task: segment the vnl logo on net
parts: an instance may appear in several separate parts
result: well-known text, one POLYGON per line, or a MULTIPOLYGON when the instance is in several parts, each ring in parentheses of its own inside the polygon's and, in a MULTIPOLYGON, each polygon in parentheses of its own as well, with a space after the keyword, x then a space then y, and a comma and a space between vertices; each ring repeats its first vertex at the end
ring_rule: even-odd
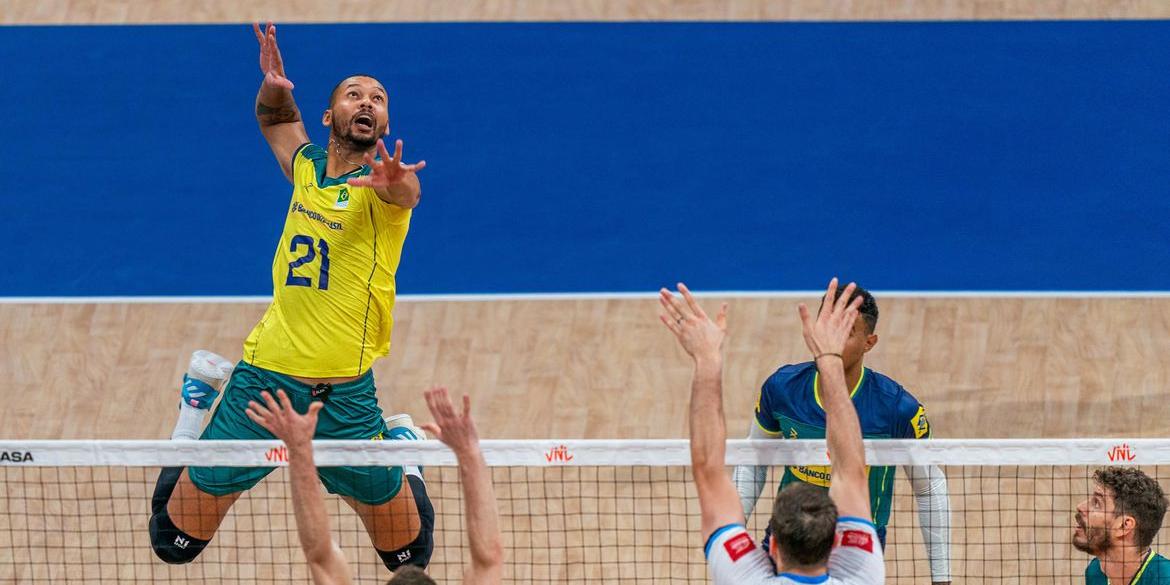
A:
POLYGON ((567 463, 572 461, 574 457, 566 446, 562 444, 550 448, 544 455, 547 463, 567 463))
POLYGON ((1110 462, 1125 462, 1134 461, 1137 456, 1135 451, 1126 443, 1121 443, 1123 444, 1115 445, 1107 452, 1107 456, 1110 462))

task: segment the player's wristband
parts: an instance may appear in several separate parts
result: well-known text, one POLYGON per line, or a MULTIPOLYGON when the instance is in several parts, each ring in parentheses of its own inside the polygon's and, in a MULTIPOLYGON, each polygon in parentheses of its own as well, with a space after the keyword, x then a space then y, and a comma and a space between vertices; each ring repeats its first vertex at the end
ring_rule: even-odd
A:
POLYGON ((818 360, 823 357, 830 356, 834 356, 839 358, 843 360, 843 356, 839 353, 827 352, 814 356, 814 362, 818 360))

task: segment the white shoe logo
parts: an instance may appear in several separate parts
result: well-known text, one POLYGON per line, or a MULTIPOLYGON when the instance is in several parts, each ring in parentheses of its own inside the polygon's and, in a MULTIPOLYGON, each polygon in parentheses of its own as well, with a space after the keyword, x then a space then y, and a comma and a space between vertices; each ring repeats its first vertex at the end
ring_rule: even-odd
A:
POLYGON ((400 562, 405 562, 411 558, 411 551, 404 551, 397 554, 398 560, 400 562))
POLYGON ((174 545, 185 550, 189 544, 189 541, 180 536, 176 536, 174 543, 174 545))

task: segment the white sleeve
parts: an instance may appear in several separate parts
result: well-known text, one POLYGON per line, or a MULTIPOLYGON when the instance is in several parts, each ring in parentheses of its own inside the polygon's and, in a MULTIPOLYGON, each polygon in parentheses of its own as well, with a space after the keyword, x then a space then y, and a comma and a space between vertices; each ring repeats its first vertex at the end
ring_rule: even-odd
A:
POLYGON ((946 477, 938 466, 905 466, 904 469, 912 485, 918 514, 920 528, 927 551, 933 582, 944 582, 951 581, 950 561, 950 509, 948 489, 946 477))
POLYGON ((711 582, 715 585, 751 585, 762 584, 774 577, 773 567, 766 554, 753 541, 743 525, 731 524, 718 529, 712 533, 703 549, 707 560, 711 582))
POLYGON ((873 523, 866 519, 842 516, 838 518, 836 538, 828 563, 829 572, 832 577, 842 583, 850 585, 884 585, 885 571, 882 547, 873 523))
MULTIPOLYGON (((745 519, 749 519, 767 482, 768 466, 764 465, 755 466, 747 465, 743 465, 734 467, 733 480, 743 508, 745 519)), ((747 439, 772 439, 779 438, 780 434, 772 434, 760 427, 753 416, 747 439)))

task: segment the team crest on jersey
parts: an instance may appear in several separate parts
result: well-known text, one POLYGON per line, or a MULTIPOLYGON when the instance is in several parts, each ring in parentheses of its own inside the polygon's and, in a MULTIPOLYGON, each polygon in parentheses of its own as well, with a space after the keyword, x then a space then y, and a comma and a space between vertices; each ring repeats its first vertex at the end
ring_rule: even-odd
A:
POLYGON ((924 411, 924 407, 920 405, 915 415, 911 421, 911 426, 913 427, 916 440, 929 434, 930 430, 929 423, 924 411))
POLYGON ((797 431, 794 427, 790 429, 789 434, 789 438, 792 439, 797 439, 798 435, 797 431))
POLYGON ((337 200, 335 204, 335 208, 342 209, 347 208, 350 200, 348 189, 343 186, 340 190, 337 200))

